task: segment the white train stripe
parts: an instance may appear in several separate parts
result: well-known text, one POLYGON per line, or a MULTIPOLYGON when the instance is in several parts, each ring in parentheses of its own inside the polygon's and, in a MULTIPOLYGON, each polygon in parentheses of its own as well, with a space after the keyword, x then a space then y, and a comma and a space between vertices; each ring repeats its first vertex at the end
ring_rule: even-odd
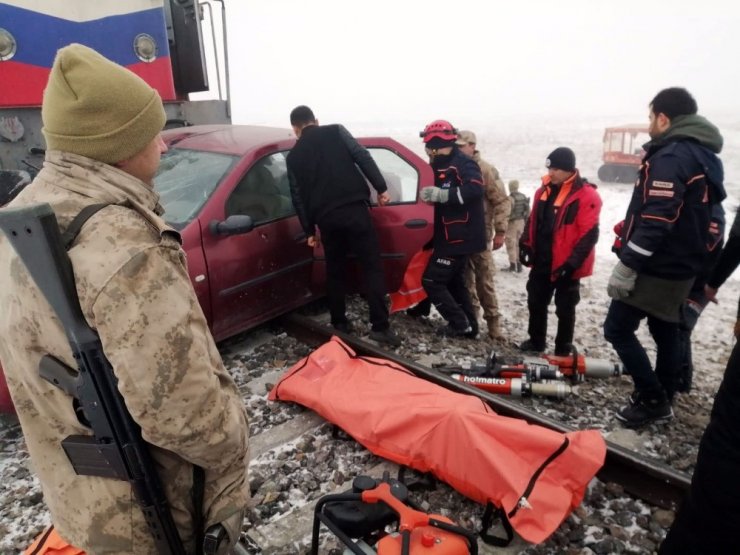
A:
POLYGON ((66 0, 62 1, 56 0, 2 0, 4 4, 71 21, 80 22, 95 20, 116 15, 123 15, 151 9, 163 7, 163 0, 66 0))

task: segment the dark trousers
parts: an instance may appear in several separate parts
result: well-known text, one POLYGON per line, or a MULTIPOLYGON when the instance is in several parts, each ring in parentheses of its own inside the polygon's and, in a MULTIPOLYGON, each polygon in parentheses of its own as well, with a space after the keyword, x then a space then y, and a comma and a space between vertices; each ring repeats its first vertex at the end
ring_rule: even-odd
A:
POLYGON ((369 307, 371 327, 374 331, 383 331, 389 327, 387 307, 385 303, 385 285, 377 236, 371 220, 368 207, 362 203, 354 203, 333 209, 322 217, 318 224, 326 258, 327 278, 327 292, 332 325, 347 323, 345 298, 346 292, 346 270, 347 256, 351 253, 356 255, 364 279, 365 291, 369 307))
POLYGON ((468 259, 468 255, 454 256, 439 255, 434 251, 422 277, 422 284, 430 300, 444 319, 456 330, 465 330, 469 325, 477 328, 477 320, 474 314, 469 294, 464 281, 464 272, 468 259))
POLYGON ((580 283, 578 279, 551 281, 549 273, 531 271, 529 275, 527 285, 529 317, 528 331, 530 339, 535 345, 546 346, 547 332, 548 308, 554 294, 558 323, 555 341, 556 346, 565 346, 573 342, 576 313, 576 307, 580 300, 580 283))
POLYGON ((710 420, 701 440, 695 469, 693 474, 690 492, 681 507, 668 534, 659 551, 660 555, 697 554, 735 554, 739 552, 738 533, 740 526, 740 410, 740 344, 735 344, 718 392, 715 398, 710 420))
POLYGON ((651 397, 658 396, 663 392, 671 400, 676 389, 676 380, 681 362, 678 324, 664 321, 649 315, 645 311, 617 300, 612 300, 604 325, 604 335, 606 340, 611 343, 632 379, 636 390, 651 397), (657 353, 654 373, 649 357, 635 334, 643 318, 647 318, 648 328, 656 344, 657 353))

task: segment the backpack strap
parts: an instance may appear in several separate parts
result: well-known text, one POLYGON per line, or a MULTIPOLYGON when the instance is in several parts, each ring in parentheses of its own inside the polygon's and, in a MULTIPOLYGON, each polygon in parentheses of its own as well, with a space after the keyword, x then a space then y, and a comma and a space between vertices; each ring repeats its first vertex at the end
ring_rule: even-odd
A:
POLYGON ((101 203, 99 204, 94 204, 84 207, 74 218, 62 235, 62 240, 65 250, 69 250, 85 223, 95 214, 102 209, 112 204, 110 203, 101 203))

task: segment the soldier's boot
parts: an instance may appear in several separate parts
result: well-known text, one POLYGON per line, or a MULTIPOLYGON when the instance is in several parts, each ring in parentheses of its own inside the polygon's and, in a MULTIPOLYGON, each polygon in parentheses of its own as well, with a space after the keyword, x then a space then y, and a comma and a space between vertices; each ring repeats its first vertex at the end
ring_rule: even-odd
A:
POLYGON ((522 265, 519 261, 517 264, 516 262, 516 271, 517 273, 521 273, 522 271, 522 265))
POLYGON ((500 317, 496 316, 498 317, 491 318, 487 320, 488 328, 488 332, 489 338, 495 341, 500 341, 504 339, 500 327, 500 317))
POLYGON ((512 262, 511 262, 508 267, 506 267, 502 268, 502 271, 513 272, 515 272, 517 267, 516 263, 512 262))

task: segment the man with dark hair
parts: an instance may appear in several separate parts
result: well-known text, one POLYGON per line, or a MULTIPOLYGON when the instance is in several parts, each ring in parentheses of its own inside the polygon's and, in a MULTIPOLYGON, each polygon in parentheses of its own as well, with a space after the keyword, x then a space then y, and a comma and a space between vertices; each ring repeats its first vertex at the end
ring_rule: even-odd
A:
POLYGON ((575 325, 576 307, 580 300, 580 279, 591 275, 593 270, 600 212, 602 203, 595 186, 580 176, 573 151, 566 147, 558 147, 546 159, 547 175, 543 177, 542 186, 535 192, 532 210, 527 220, 520 244, 520 260, 523 265, 531 268, 527 285, 529 317, 528 333, 530 337, 519 346, 524 351, 543 352, 546 348, 548 307, 554 294, 558 325, 555 340, 555 355, 566 355, 571 353, 575 325))
POLYGON ((725 197, 722 163, 716 155, 721 151, 723 140, 716 127, 697 114, 696 102, 687 90, 680 88, 670 88, 659 92, 650 104, 649 121, 650 142, 644 146, 646 152, 626 215, 620 238, 619 260, 610 277, 607 291, 612 300, 604 325, 604 336, 613 346, 634 382, 634 391, 616 416, 627 427, 637 427, 653 422, 670 420, 673 415, 671 404, 676 389, 680 364, 679 333, 680 311, 696 277, 708 259, 708 245, 717 243, 711 234, 712 212, 725 197), (645 317, 657 351, 654 373, 646 351, 634 333, 645 317))
POLYGON ((345 128, 338 124, 321 126, 308 106, 298 106, 290 113, 290 121, 298 140, 286 159, 293 203, 308 238, 306 243, 312 248, 317 245, 316 226, 321 233, 327 266, 327 291, 331 321, 334 328, 345 333, 351 333, 353 329, 346 315, 345 292, 345 269, 347 256, 351 251, 356 254, 364 277, 371 324, 370 339, 395 346, 400 345, 400 339, 390 330, 388 309, 385 303, 385 286, 378 239, 369 214, 370 194, 366 178, 377 192, 378 205, 385 205, 390 199, 385 181, 370 153, 355 140, 345 128))

